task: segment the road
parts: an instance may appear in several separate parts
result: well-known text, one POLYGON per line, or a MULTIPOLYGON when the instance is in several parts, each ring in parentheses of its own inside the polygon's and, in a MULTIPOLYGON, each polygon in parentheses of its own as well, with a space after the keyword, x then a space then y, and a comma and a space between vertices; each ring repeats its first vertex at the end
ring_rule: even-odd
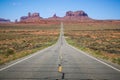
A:
POLYGON ((110 65, 95 58, 87 54, 86 53, 76 49, 77 48, 72 47, 66 43, 64 36, 63 27, 63 23, 61 23, 61 27, 60 34, 59 38, 56 44, 50 47, 43 50, 37 52, 24 58, 19 60, 15 62, 5 66, 0 69, 0 80, 120 80, 120 70, 110 65))

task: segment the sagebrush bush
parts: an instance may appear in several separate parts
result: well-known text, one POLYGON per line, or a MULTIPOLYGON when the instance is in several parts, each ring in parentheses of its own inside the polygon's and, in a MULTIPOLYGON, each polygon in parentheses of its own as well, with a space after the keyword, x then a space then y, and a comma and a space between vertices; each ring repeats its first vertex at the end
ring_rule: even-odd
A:
POLYGON ((9 48, 7 49, 6 50, 5 56, 6 55, 7 56, 11 55, 15 53, 14 49, 10 48, 9 48))

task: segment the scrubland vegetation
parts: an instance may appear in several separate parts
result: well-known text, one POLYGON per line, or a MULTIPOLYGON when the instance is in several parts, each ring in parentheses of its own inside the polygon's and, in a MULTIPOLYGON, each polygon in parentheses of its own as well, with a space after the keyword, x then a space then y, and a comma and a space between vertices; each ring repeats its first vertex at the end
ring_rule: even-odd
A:
POLYGON ((78 23, 80 24, 75 24, 69 25, 71 24, 65 24, 65 35, 67 39, 68 43, 80 49, 93 55, 93 56, 105 59, 115 63, 120 64, 120 23, 78 23))
POLYGON ((11 24, 9 25, 7 24, 1 24, 0 27, 0 64, 3 64, 9 61, 22 57, 35 52, 49 46, 53 44, 57 41, 59 34, 59 25, 31 25, 25 24, 27 25, 23 24, 24 25, 20 24, 13 24, 15 25, 11 24))
MULTIPOLYGON (((88 23, 90 22, 84 23, 73 23, 65 24, 64 22, 64 30, 65 36, 69 44, 70 44, 96 57, 102 58, 118 64, 120 64, 120 23, 118 22, 100 22, 88 23)), ((7 62, 33 53, 44 48, 49 46, 53 44, 57 41, 59 34, 60 24, 56 25, 44 24, 22 24, 1 24, 0 27, 0 64, 3 64, 7 62)))

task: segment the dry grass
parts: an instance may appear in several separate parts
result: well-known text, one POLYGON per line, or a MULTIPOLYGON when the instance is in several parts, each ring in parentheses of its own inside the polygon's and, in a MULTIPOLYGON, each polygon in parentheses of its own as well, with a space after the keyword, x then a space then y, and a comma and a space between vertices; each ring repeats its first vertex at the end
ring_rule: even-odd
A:
POLYGON ((73 26, 69 26, 69 25, 65 25, 65 34, 68 38, 67 39, 69 43, 77 47, 83 49, 81 50, 87 51, 97 57, 99 57, 105 59, 106 59, 115 63, 120 64, 120 22, 119 24, 113 23, 108 23, 110 24, 106 23, 107 24, 97 23, 93 24, 89 23, 85 24, 81 23, 82 24, 73 24, 73 25, 73 26), (91 24, 91 28, 90 26, 88 26, 88 30, 86 25, 89 25, 87 24, 91 24), (68 26, 70 27, 68 29, 68 26), (74 26, 75 25, 76 25, 78 26, 74 26), (103 27, 100 27, 101 26, 103 27))
POLYGON ((32 25, 28 24, 30 25, 25 24, 25 25, 12 24, 8 25, 9 24, 3 24, 1 25, 0 26, 0 64, 3 64, 9 61, 25 56, 32 53, 49 46, 55 43, 57 40, 59 33, 59 27, 56 25, 32 25))

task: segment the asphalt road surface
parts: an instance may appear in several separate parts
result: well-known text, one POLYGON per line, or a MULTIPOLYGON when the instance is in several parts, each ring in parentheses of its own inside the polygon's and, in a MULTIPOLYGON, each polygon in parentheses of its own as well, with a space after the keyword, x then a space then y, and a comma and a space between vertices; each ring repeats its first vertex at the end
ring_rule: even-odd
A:
POLYGON ((67 44, 64 37, 63 28, 63 23, 61 23, 61 27, 60 36, 57 43, 54 45, 50 47, 43 50, 39 51, 34 54, 28 56, 22 59, 15 61, 15 62, 8 65, 3 65, 5 66, 0 69, 0 80, 120 80, 120 70, 117 68, 99 60, 95 58, 90 56, 84 52, 81 51, 74 48, 67 44))

